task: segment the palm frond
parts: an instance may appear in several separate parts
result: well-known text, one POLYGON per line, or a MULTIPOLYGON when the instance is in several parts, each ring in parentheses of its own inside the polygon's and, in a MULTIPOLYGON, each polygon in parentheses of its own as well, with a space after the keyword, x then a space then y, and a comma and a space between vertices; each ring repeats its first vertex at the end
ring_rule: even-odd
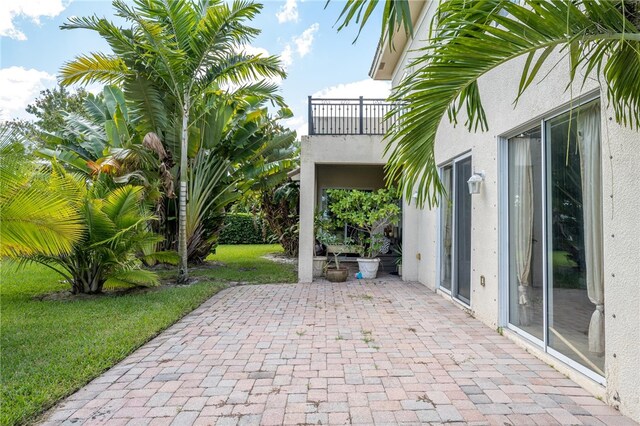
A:
POLYGON ((115 189, 106 197, 102 210, 119 228, 129 227, 138 221, 140 216, 140 203, 142 200, 142 187, 136 187, 131 185, 127 185, 115 189))
POLYGON ((99 53, 89 53, 91 54, 77 56, 75 60, 67 62, 60 68, 61 84, 68 85, 78 83, 86 85, 91 83, 120 84, 126 77, 128 70, 122 59, 118 56, 99 53))
POLYGON ((557 50, 571 57, 571 69, 567 79, 573 81, 579 68, 586 74, 583 78, 598 77, 597 71, 602 69, 608 98, 614 109, 617 121, 636 128, 640 123, 640 85, 631 83, 640 80, 640 29, 626 18, 622 1, 560 1, 548 2, 528 1, 521 5, 507 0, 489 0, 481 2, 470 2, 463 0, 450 0, 441 3, 434 26, 433 36, 428 45, 418 51, 418 58, 409 66, 417 70, 404 79, 392 97, 397 106, 388 117, 396 119, 388 134, 386 152, 390 154, 388 179, 390 183, 401 177, 404 194, 409 200, 414 190, 418 188, 418 205, 436 205, 442 187, 438 177, 434 151, 436 133, 441 120, 445 114, 455 123, 460 112, 465 111, 467 119, 466 126, 471 130, 488 128, 477 83, 479 78, 497 67, 517 57, 527 56, 516 100, 539 76, 552 51, 557 50))
MULTIPOLYGON (((358 33, 354 40, 355 44, 362 30, 380 3, 384 4, 382 15, 382 24, 381 33, 386 39, 391 47, 394 34, 401 28, 407 35, 413 35, 413 26, 409 4, 409 0, 372 0, 368 1, 358 0, 347 0, 336 22, 340 24, 337 31, 341 31, 353 22, 359 26, 358 33)), ((330 0, 326 1, 325 8, 329 5, 330 0)))
POLYGON ((117 271, 109 275, 105 283, 106 286, 123 285, 131 285, 154 286, 159 285, 159 280, 157 274, 151 271, 142 269, 133 269, 129 270, 125 270, 117 271))
POLYGON ((0 150, 4 155, 0 156, 0 256, 22 256, 38 254, 55 255, 70 252, 73 246, 82 236, 83 229, 78 210, 66 199, 64 182, 46 173, 37 178, 33 165, 18 156, 9 155, 7 145, 11 143, 11 135, 3 132, 0 138, 0 150))

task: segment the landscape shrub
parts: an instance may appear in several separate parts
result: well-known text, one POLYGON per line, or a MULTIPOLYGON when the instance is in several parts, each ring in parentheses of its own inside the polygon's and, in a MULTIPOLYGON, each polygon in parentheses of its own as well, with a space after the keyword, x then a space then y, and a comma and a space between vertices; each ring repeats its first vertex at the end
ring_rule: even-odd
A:
POLYGON ((272 242, 274 237, 261 219, 249 213, 236 213, 225 216, 224 225, 218 241, 219 244, 263 244, 272 242))

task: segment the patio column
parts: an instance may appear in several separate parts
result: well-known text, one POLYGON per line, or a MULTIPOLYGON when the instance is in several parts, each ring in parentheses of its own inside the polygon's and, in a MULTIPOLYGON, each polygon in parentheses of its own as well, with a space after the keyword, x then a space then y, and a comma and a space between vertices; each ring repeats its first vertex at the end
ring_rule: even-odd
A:
MULTIPOLYGON (((315 164, 310 158, 307 158, 301 153, 300 184, 300 208, 299 251, 298 278, 299 282, 312 282, 313 266, 313 250, 315 241, 314 234, 314 213, 316 202, 316 187, 315 164)), ((303 136, 303 144, 306 142, 303 136)), ((303 149, 302 153, 306 152, 303 149)))

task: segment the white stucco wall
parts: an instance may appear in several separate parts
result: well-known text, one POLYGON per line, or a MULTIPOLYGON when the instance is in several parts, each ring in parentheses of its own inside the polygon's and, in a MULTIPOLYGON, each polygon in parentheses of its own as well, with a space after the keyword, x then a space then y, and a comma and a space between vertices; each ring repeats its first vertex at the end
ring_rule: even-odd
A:
MULTIPOLYGON (((522 60, 515 60, 483 77, 479 83, 490 131, 483 133, 469 133, 463 126, 453 127, 445 117, 439 129, 435 151, 437 162, 443 164, 466 152, 472 152, 473 170, 487 172, 480 194, 472 196, 472 245, 471 312, 491 328, 500 326, 500 312, 499 237, 501 230, 499 220, 499 136, 508 134, 529 123, 539 123, 540 118, 574 103, 584 94, 599 93, 602 109, 603 210, 605 285, 606 345, 606 401, 634 419, 640 422, 640 198, 638 194, 640 183, 640 133, 618 125, 612 120, 613 112, 607 105, 606 93, 602 93, 596 80, 592 78, 583 89, 578 85, 566 91, 568 64, 562 63, 540 83, 534 84, 514 107, 513 102, 519 81, 522 60), (480 275, 486 277, 486 286, 480 286, 480 275)), ((436 289, 438 236, 438 211, 420 210, 405 205, 403 270, 406 279, 416 279, 432 289, 436 289)), ((402 77, 412 50, 421 45, 421 41, 414 41, 405 51, 393 77, 394 86, 402 77)), ((557 368, 583 384, 587 379, 569 367, 554 362, 557 368)), ((416 32, 416 40, 425 40, 430 20, 427 15, 416 32)))

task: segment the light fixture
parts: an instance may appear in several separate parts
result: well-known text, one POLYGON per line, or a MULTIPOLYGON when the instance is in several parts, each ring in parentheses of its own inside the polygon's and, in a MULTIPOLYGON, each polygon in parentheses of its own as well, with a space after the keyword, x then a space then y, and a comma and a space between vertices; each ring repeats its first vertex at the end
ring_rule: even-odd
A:
POLYGON ((469 192, 471 194, 479 194, 480 192, 481 183, 483 182, 485 178, 485 174, 484 170, 479 172, 474 172, 474 174, 468 179, 467 184, 468 182, 469 192))

